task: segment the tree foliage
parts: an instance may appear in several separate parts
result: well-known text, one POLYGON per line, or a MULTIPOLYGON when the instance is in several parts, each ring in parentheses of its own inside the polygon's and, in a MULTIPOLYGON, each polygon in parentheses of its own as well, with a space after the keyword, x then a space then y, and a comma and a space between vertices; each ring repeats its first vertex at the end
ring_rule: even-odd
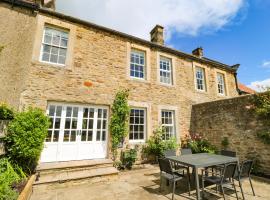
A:
POLYGON ((115 154, 115 152, 118 146, 128 134, 128 122, 130 110, 128 103, 129 90, 121 90, 119 91, 118 91, 115 97, 115 99, 112 106, 112 113, 110 121, 110 129, 112 144, 112 149, 115 154))
POLYGON ((264 126, 264 129, 257 132, 257 135, 264 143, 269 144, 270 144, 270 89, 268 88, 266 92, 262 93, 255 94, 253 98, 253 102, 254 108, 255 113, 262 122, 264 126))

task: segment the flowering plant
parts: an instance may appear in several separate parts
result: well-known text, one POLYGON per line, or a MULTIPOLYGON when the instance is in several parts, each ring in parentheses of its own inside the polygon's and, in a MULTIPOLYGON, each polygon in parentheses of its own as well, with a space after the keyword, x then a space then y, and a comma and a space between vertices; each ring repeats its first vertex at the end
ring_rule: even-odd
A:
POLYGON ((217 148, 213 145, 205 138, 203 138, 200 134, 196 133, 189 133, 191 134, 186 134, 183 140, 182 141, 182 148, 191 148, 192 152, 195 153, 215 153, 217 152, 217 148))

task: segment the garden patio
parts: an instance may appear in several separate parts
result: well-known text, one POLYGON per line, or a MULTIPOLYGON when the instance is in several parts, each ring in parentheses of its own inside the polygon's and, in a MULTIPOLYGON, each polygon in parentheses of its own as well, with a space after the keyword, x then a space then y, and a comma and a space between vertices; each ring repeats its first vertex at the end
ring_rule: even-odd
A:
MULTIPOLYGON (((159 169, 157 165, 144 165, 143 167, 129 171, 120 172, 119 177, 110 180, 94 183, 94 181, 77 184, 65 183, 55 187, 46 186, 46 188, 39 187, 34 189, 31 200, 57 200, 61 199, 70 200, 86 200, 84 199, 93 200, 107 199, 122 200, 137 200, 135 199, 144 200, 166 200, 171 199, 171 187, 167 187, 165 183, 162 187, 164 191, 160 192, 159 181, 159 169)), ((257 178, 253 177, 253 181, 256 195, 254 198, 248 181, 244 182, 243 186, 246 199, 251 200, 265 200, 270 199, 270 195, 269 191, 270 187, 270 183, 268 179, 257 178)), ((196 192, 193 183, 192 186, 191 196, 188 195, 188 190, 186 186, 186 181, 182 179, 177 186, 175 194, 175 200, 196 199, 196 192)), ((211 186, 207 187, 205 194, 206 199, 213 200, 223 199, 222 195, 215 193, 211 186)), ((235 195, 232 190, 225 190, 227 200, 228 199, 236 199, 235 195)), ((241 188, 237 187, 238 195, 242 200, 240 189, 241 188)))

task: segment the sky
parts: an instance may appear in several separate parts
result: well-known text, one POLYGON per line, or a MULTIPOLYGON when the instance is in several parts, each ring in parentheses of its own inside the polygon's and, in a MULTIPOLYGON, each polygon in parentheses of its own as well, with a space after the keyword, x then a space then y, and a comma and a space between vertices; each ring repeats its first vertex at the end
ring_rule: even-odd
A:
POLYGON ((157 23, 165 27, 165 41, 166 45, 184 52, 191 53, 194 48, 203 47, 204 51, 204 56, 221 62, 230 65, 239 64, 241 65, 238 71, 238 77, 239 81, 256 90, 260 90, 261 86, 270 86, 270 25, 269 21, 270 17, 270 0, 165 0, 66 0, 56 0, 56 7, 57 11, 129 34, 145 39, 150 40, 149 32, 157 23))

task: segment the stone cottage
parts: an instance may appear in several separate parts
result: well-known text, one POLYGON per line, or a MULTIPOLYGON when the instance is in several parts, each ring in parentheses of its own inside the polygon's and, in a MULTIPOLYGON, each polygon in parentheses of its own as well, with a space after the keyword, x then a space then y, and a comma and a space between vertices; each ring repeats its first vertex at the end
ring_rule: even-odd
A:
POLYGON ((117 91, 126 88, 130 90, 129 103, 131 107, 128 144, 142 144, 146 142, 155 128, 160 124, 166 128, 165 138, 176 137, 179 142, 182 136, 189 132, 192 105, 210 101, 238 96, 239 92, 237 84, 237 70, 239 65, 230 66, 204 57, 202 48, 195 49, 191 54, 182 52, 164 45, 163 26, 156 25, 150 33, 150 41, 142 39, 66 15, 54 11, 54 2, 49 1, 19 0, 0 0, 0 45, 2 50, 0 54, 0 101, 4 101, 18 109, 30 106, 40 107, 47 113, 51 120, 52 124, 48 131, 44 149, 41 158, 41 162, 63 161, 104 158, 109 156, 109 147, 110 135, 108 129, 108 124, 110 117, 110 109, 117 91))

